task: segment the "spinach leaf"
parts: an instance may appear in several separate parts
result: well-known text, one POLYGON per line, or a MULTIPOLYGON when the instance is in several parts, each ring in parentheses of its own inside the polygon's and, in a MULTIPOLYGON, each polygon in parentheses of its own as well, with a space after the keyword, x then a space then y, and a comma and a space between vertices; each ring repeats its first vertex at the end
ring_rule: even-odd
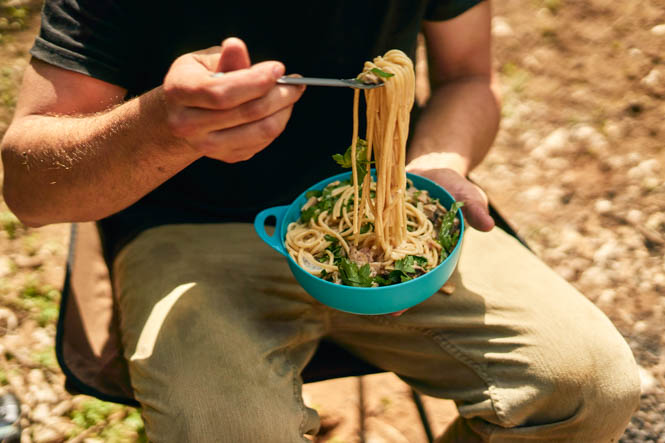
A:
MULTIPOLYGON (((358 138, 356 146, 356 160, 358 183, 362 183, 363 180, 368 171, 368 166, 372 163, 366 159, 367 143, 364 139, 358 138)), ((344 154, 334 154, 332 157, 342 168, 352 168, 352 147, 350 146, 344 154)))
POLYGON ((368 287, 372 286, 373 280, 370 276, 371 269, 368 263, 359 268, 357 264, 345 258, 342 258, 338 265, 340 276, 345 285, 357 287, 368 287))
POLYGON ((451 206, 450 210, 442 217, 441 225, 439 231, 437 240, 442 245, 441 260, 445 259, 453 250, 459 237, 459 231, 455 229, 455 225, 454 222, 457 211, 465 204, 462 202, 454 202, 451 206))
POLYGON ((388 73, 380 69, 375 67, 376 68, 372 68, 370 71, 380 77, 385 78, 389 78, 394 76, 394 74, 390 73, 388 73))

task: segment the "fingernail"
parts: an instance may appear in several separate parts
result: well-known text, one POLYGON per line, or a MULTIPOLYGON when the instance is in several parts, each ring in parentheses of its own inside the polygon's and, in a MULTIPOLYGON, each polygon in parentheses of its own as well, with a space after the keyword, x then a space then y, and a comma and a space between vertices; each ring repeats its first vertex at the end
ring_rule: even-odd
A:
POLYGON ((285 70, 284 66, 280 64, 275 64, 273 68, 273 72, 275 79, 277 79, 281 77, 284 74, 285 70))

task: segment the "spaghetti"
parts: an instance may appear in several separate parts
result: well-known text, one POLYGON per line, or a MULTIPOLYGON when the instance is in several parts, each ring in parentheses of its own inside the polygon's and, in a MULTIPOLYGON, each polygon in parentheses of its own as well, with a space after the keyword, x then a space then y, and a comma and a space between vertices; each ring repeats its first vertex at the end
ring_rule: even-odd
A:
POLYGON ((407 179, 405 167, 409 121, 415 93, 415 79, 412 61, 400 50, 390 50, 382 57, 366 62, 359 79, 366 82, 384 82, 383 87, 365 90, 367 128, 366 141, 358 138, 359 89, 355 90, 353 104, 353 126, 351 146, 344 155, 337 155, 333 157, 341 165, 353 169, 349 181, 331 183, 320 191, 308 191, 308 202, 302 208, 300 221, 289 224, 286 236, 286 247, 292 258, 306 271, 336 283, 358 286, 381 286, 407 281, 434 268, 445 258, 457 241, 458 232, 455 217, 459 203, 448 211, 424 191, 416 190, 407 179), (369 166, 374 163, 377 179, 372 178, 369 166))

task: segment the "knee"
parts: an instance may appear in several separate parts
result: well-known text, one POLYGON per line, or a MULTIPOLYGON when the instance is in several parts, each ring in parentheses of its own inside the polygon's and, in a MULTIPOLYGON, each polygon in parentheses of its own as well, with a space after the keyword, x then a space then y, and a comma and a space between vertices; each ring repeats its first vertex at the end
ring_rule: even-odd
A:
POLYGON ((640 394, 640 381, 638 369, 631 352, 624 340, 620 337, 610 347, 606 341, 595 343, 591 339, 587 345, 573 353, 569 352, 564 357, 551 358, 543 357, 546 362, 537 369, 530 369, 536 374, 532 379, 531 394, 523 397, 519 407, 514 410, 512 424, 522 426, 531 426, 548 425, 556 429, 572 441, 612 441, 620 436, 627 426, 632 415, 638 409, 640 394))

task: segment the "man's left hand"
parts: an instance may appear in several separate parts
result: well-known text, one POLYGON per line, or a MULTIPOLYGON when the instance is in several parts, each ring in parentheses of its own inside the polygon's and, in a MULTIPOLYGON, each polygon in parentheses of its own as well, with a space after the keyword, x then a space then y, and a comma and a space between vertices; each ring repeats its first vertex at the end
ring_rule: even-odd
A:
POLYGON ((437 183, 445 189, 458 201, 465 202, 462 210, 466 220, 470 226, 478 230, 487 232, 491 230, 495 224, 489 213, 487 196, 483 190, 456 171, 449 168, 442 167, 433 169, 425 169, 407 168, 408 172, 426 177, 437 183))

